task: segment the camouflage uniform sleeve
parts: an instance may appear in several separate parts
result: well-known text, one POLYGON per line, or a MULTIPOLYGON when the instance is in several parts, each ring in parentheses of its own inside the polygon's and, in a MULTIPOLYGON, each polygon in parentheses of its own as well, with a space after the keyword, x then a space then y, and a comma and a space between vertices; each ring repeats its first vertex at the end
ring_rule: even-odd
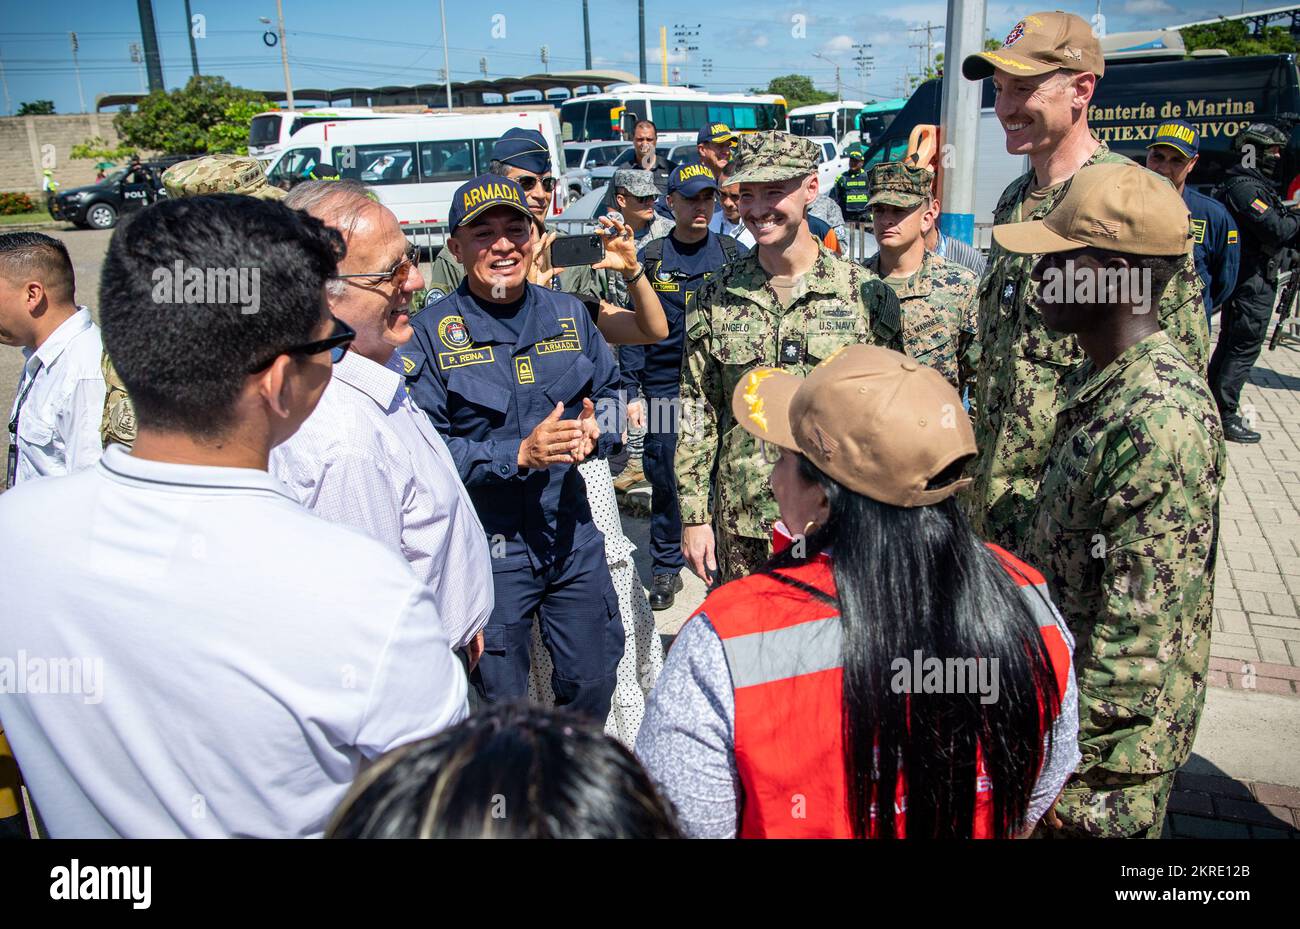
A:
POLYGON ((116 372, 108 355, 104 351, 101 358, 101 368, 104 378, 106 390, 103 415, 100 432, 104 446, 115 443, 131 448, 137 436, 137 427, 134 409, 124 384, 116 372))
POLYGON ((1157 409, 1117 433, 1103 453, 1093 487, 1103 518, 1084 553, 1101 559, 1100 615, 1086 617, 1075 658, 1080 696, 1080 746, 1085 758, 1117 772, 1146 773, 1174 770, 1189 754, 1204 692, 1204 679, 1208 657, 1210 629, 1209 586, 1212 576, 1220 458, 1213 439, 1199 421, 1180 409, 1157 409))
POLYGON ((681 413, 674 465, 682 523, 686 525, 711 523, 712 479, 717 461, 719 440, 719 412, 730 399, 720 397, 722 390, 721 373, 711 353, 711 328, 709 324, 714 300, 718 292, 716 277, 698 290, 694 304, 686 318, 686 335, 681 384, 681 413))
POLYGON ((464 276, 464 269, 451 255, 449 248, 444 247, 433 261, 426 281, 427 295, 420 307, 414 309, 411 314, 412 318, 429 305, 454 291, 459 285, 464 276))
POLYGON ((978 331, 978 290, 980 278, 974 274, 964 277, 965 282, 954 299, 954 308, 959 315, 957 355, 958 367, 958 388, 961 393, 969 392, 973 404, 974 389, 980 356, 980 345, 978 331))

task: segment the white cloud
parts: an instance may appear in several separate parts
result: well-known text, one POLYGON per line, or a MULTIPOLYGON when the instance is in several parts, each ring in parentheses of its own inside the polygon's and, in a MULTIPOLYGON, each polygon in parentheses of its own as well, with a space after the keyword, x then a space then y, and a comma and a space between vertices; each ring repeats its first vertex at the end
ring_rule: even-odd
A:
MULTIPOLYGON (((663 60, 659 46, 655 45, 647 48, 647 63, 661 64, 663 60)), ((686 54, 683 52, 676 52, 669 48, 666 61, 670 64, 678 64, 686 61, 686 54)))
POLYGON ((822 45, 822 51, 829 53, 840 53, 850 51, 855 44, 855 40, 851 37, 847 35, 837 35, 822 45))
POLYGON ((769 42, 768 36, 764 34, 759 34, 753 41, 753 46, 760 49, 768 46, 769 42))

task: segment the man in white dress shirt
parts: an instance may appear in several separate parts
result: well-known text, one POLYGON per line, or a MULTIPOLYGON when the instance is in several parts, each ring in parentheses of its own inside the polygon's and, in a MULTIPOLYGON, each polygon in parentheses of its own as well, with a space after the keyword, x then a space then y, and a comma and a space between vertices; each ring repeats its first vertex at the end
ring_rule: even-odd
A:
POLYGON ((407 396, 401 358, 395 350, 413 336, 408 314, 412 295, 425 286, 416 257, 393 213, 356 180, 300 183, 284 200, 286 206, 307 212, 342 233, 348 249, 326 291, 330 311, 357 331, 350 351, 338 365, 317 409, 294 436, 272 452, 270 470, 311 510, 327 520, 354 526, 403 555, 432 592, 453 646, 466 648, 471 669, 482 652, 482 633, 494 606, 491 562, 485 533, 447 447, 426 416, 407 396))
POLYGON ((0 234, 0 344, 21 347, 25 362, 9 416, 6 487, 41 476, 67 474, 94 465, 103 451, 98 429, 106 388, 100 367, 101 336, 87 309, 76 305, 74 272, 66 247, 58 240, 38 232, 0 234))
POLYGON ((397 746, 430 736, 465 717, 466 685, 427 585, 387 546, 307 512, 266 469, 270 448, 292 435, 313 410, 354 333, 329 314, 323 294, 344 247, 335 230, 277 203, 230 194, 161 201, 125 221, 114 233, 104 264, 101 298, 104 343, 134 403, 139 429, 132 451, 113 444, 92 470, 20 484, 0 497, 0 539, 9 540, 0 568, 5 604, 0 630, 0 716, 45 829, 51 837, 318 836, 362 766, 397 746), (207 273, 244 268, 259 271, 260 309, 248 315, 226 289, 200 286, 207 273), (178 271, 197 284, 157 297, 157 273, 178 271))

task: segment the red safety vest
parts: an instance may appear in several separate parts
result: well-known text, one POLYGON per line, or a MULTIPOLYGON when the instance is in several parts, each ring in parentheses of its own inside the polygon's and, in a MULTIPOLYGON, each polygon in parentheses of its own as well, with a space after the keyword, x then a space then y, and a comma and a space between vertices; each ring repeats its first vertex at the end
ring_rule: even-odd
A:
MULTIPOLYGON (((841 633, 836 608, 791 585, 759 573, 725 585, 709 596, 697 611, 707 615, 723 644, 733 683, 735 702, 735 760, 743 791, 740 837, 851 838, 843 755, 841 633)), ((1038 623, 1061 695, 1065 695, 1072 657, 1047 599, 1047 585, 1040 573, 993 544, 988 545, 1020 589, 1038 623)), ((835 587, 829 559, 823 555, 780 573, 833 596, 835 587)), ((988 779, 979 761, 973 836, 992 836, 992 809, 988 779)), ((905 834, 906 791, 900 776, 896 799, 895 831, 900 838, 905 834)), ((1050 708, 1053 719, 1059 711, 1059 705, 1050 708)))

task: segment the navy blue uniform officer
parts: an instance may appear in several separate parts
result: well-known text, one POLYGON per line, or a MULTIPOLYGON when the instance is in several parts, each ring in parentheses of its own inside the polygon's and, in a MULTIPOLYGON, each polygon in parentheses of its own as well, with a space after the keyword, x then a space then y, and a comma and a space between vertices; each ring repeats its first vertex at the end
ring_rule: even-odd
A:
POLYGON ((618 374, 611 352, 577 297, 527 283, 533 248, 532 221, 522 188, 508 178, 488 174, 464 184, 452 198, 448 246, 467 271, 459 287, 411 321, 416 334, 402 352, 408 391, 445 438, 487 534, 493 562, 496 605, 485 631, 484 653, 470 680, 487 703, 524 698, 528 690, 530 626, 534 612, 540 615, 543 640, 553 660, 556 701, 603 721, 607 715, 624 642, 618 603, 605 558, 603 537, 593 524, 578 463, 590 456, 604 457, 619 447, 618 374))

